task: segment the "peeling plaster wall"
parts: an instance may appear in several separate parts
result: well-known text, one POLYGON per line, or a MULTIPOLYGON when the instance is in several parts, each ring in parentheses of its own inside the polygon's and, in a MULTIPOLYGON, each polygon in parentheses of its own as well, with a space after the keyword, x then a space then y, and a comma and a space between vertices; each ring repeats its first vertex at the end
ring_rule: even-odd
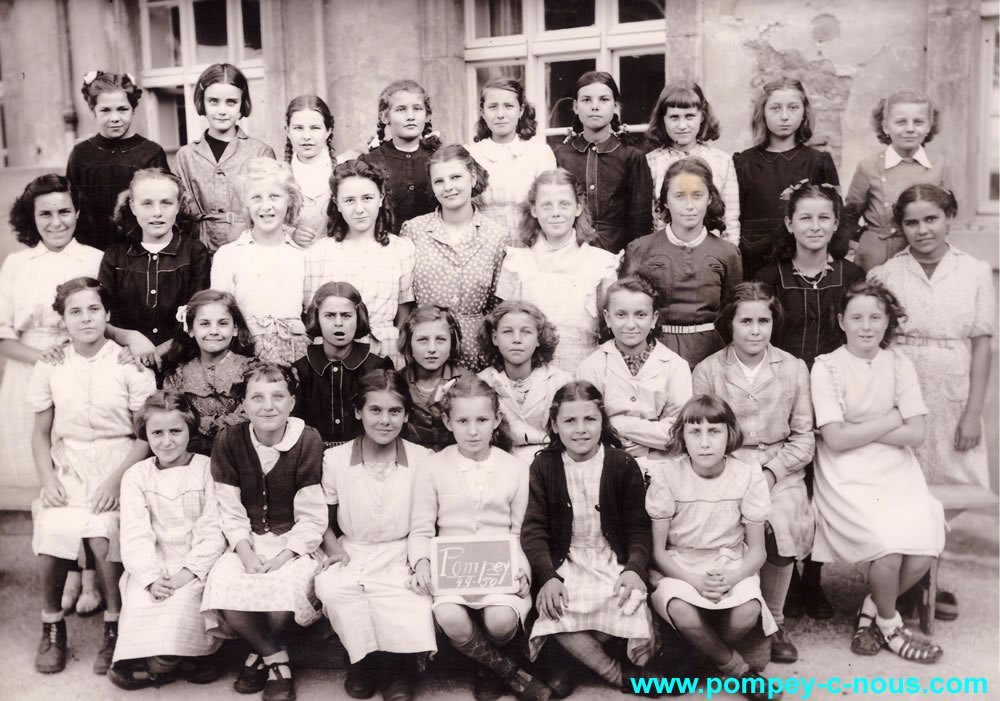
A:
POLYGON ((763 82, 785 74, 802 79, 816 112, 813 145, 833 153, 845 190, 859 160, 881 148, 869 123, 870 112, 882 96, 903 86, 926 91, 926 60, 927 10, 925 0, 807 0, 703 0, 704 49, 703 86, 723 128, 718 147, 731 151, 742 150, 751 144, 751 118, 753 102, 763 82))

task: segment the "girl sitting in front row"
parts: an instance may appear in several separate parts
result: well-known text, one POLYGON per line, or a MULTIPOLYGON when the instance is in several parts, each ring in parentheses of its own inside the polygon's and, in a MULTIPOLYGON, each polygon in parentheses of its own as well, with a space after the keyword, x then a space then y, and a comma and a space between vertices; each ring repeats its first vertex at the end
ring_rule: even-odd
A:
POLYGON ((119 688, 133 690, 166 683, 181 677, 195 683, 208 683, 220 677, 221 667, 210 657, 219 647, 220 641, 206 633, 200 609, 205 580, 213 564, 225 549, 225 540, 219 526, 217 505, 209 458, 189 451, 189 439, 198 429, 198 414, 189 400, 178 392, 160 391, 149 397, 135 419, 137 437, 148 442, 154 456, 135 464, 123 477, 121 493, 121 549, 125 573, 121 581, 123 606, 113 664, 107 678, 119 688))
POLYGON ((877 281, 855 283, 844 297, 839 318, 847 340, 845 345, 816 359, 811 376, 812 397, 821 437, 817 440, 814 503, 818 527, 811 557, 820 562, 867 563, 870 592, 861 605, 850 649, 858 655, 875 655, 884 647, 908 660, 924 663, 937 662, 943 649, 909 631, 896 609, 896 599, 917 584, 943 550, 946 535, 942 504, 931 495, 913 449, 924 441, 926 409, 913 363, 900 351, 889 346, 904 314, 895 296, 877 281))
POLYGON ((402 435, 405 439, 432 450, 438 450, 450 441, 450 434, 442 419, 442 401, 445 393, 457 379, 471 375, 468 370, 457 365, 456 361, 461 343, 461 333, 457 319, 449 310, 432 305, 418 306, 404 323, 400 340, 400 350, 406 361, 404 375, 407 381, 412 404, 409 420, 404 427, 402 435))
POLYGON ((368 336, 369 326, 368 311, 358 290, 347 282, 328 282, 318 289, 307 311, 307 331, 310 336, 321 338, 322 344, 311 344, 304 355, 293 364, 299 379, 294 414, 319 431, 328 447, 354 439, 362 432, 361 422, 353 410, 361 376, 377 369, 394 369, 390 360, 369 352, 369 345, 356 340, 368 336))
POLYGON ((260 362, 249 368, 244 379, 244 408, 250 421, 224 429, 216 438, 211 461, 222 530, 232 550, 221 557, 209 573, 201 610, 208 616, 208 630, 222 637, 241 637, 252 649, 233 686, 238 693, 264 692, 264 699, 294 699, 294 683, 283 641, 293 622, 307 627, 321 616, 313 604, 313 580, 320 568, 316 555, 327 527, 327 512, 321 484, 323 442, 317 431, 290 415, 295 402, 296 381, 290 368, 260 362))
MULTIPOLYGON (((431 594, 430 541, 433 536, 454 536, 519 535, 528 497, 528 465, 492 444, 501 420, 498 395, 488 385, 474 376, 458 380, 444 395, 442 418, 457 443, 444 449, 420 467, 415 487, 408 559, 415 572, 413 585, 418 593, 431 594)), ((475 692, 476 698, 499 698, 508 686, 519 699, 547 701, 552 690, 516 665, 504 648, 511 646, 531 607, 529 568, 519 546, 515 578, 521 586, 516 594, 444 595, 434 597, 433 616, 457 651, 480 663, 475 692)))
POLYGON ((122 572, 118 547, 120 482, 127 469, 148 454, 147 442, 134 438, 131 413, 139 410, 146 398, 156 390, 152 373, 117 360, 122 347, 104 337, 109 314, 107 292, 95 278, 78 277, 57 286, 53 309, 60 315, 72 342, 61 364, 36 363, 28 384, 26 401, 35 413, 31 448, 41 484, 41 501, 33 511, 32 550, 41 560, 43 638, 35 659, 36 670, 45 674, 63 671, 67 657, 66 629, 60 601, 68 568, 78 555, 82 538, 94 554, 107 607, 105 614, 104 640, 94 665, 94 673, 105 674, 111 663, 115 645, 121 601, 117 584, 122 572))
MULTIPOLYGON (((655 610, 715 665, 723 676, 745 679, 760 679, 733 646, 762 620, 765 635, 777 629, 761 594, 758 573, 765 559, 764 525, 771 511, 767 483, 760 469, 731 455, 742 446, 743 436, 731 407, 723 400, 709 395, 697 395, 683 407, 671 432, 672 460, 655 463, 645 504, 652 522, 654 567, 650 581, 656 588, 651 599, 655 610)), ((751 686, 750 699, 768 699, 767 691, 754 693, 751 686)))
POLYGON ((642 458, 663 455, 674 420, 680 408, 691 397, 691 373, 685 360, 655 339, 655 329, 658 315, 655 307, 656 293, 648 281, 640 277, 625 277, 612 284, 605 295, 603 311, 604 319, 614 338, 604 343, 577 368, 577 378, 595 385, 602 394, 610 422, 627 450, 633 457, 642 458))
POLYGON ((324 550, 328 556, 315 582, 316 593, 350 660, 344 685, 347 694, 355 699, 372 697, 379 678, 383 679, 383 696, 387 699, 413 698, 413 654, 437 651, 430 597, 407 588, 410 573, 407 557, 413 487, 418 467, 430 454, 426 450, 399 437, 409 413, 410 401, 404 378, 393 370, 374 370, 361 378, 353 409, 363 428, 363 434, 349 443, 326 450, 323 463, 323 487, 329 511, 329 528, 324 537, 324 550))
POLYGON ((240 384, 254 354, 254 341, 232 294, 209 289, 196 293, 181 310, 183 314, 182 330, 175 336, 172 346, 164 359, 164 388, 183 393, 198 413, 200 421, 196 431, 191 433, 189 448, 193 452, 209 456, 216 435, 222 428, 244 422, 246 418, 236 394, 236 385, 240 384))
POLYGON ((788 664, 798 659, 797 650, 784 629, 784 606, 796 559, 807 557, 813 543, 814 519, 805 484, 805 466, 811 462, 815 447, 808 370, 802 360, 769 344, 772 330, 782 324, 782 309, 772 290, 761 282, 739 284, 720 314, 718 330, 729 345, 700 363, 692 374, 695 394, 712 394, 728 402, 733 410, 748 444, 733 452, 736 458, 761 467, 769 487, 772 507, 765 534, 767 560, 761 569, 761 587, 764 598, 778 628, 771 645, 771 660, 788 664))
POLYGON ((528 463, 546 442, 548 413, 555 391, 573 379, 572 375, 550 364, 559 338, 555 329, 538 308, 527 302, 503 301, 484 320, 481 330, 481 346, 492 349, 491 366, 477 375, 497 392, 504 418, 501 430, 505 431, 512 442, 514 455, 528 463))
POLYGON ((251 228, 218 250, 214 257, 211 273, 211 288, 232 293, 236 299, 252 332, 258 356, 262 361, 288 366, 304 354, 309 342, 302 320, 302 293, 304 282, 304 251, 290 238, 302 204, 302 196, 288 165, 266 158, 255 158, 248 164, 242 187, 244 202, 251 217, 251 228))
MULTIPOLYGON (((536 457, 530 468, 530 498, 522 530, 522 546, 540 585, 536 601, 539 616, 531 630, 530 651, 535 658, 550 634, 569 652, 614 687, 632 694, 631 678, 644 676, 640 669, 656 651, 650 611, 646 604, 646 576, 651 546, 650 523, 643 507, 645 492, 644 478, 635 460, 622 449, 605 410, 600 392, 589 382, 569 382, 556 393, 550 410, 548 447, 536 457), (626 639, 628 660, 614 660, 601 645, 613 637, 626 639)), ((554 682, 563 697, 572 689, 554 682)))

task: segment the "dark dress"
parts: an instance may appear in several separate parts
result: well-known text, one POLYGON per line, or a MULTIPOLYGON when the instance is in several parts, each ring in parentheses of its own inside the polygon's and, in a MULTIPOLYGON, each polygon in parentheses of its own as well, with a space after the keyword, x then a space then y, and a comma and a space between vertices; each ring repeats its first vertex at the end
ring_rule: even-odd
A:
POLYGON ((569 170, 584 187, 586 201, 597 238, 592 244, 616 254, 620 252, 631 241, 652 231, 652 204, 653 194, 652 177, 644 154, 638 149, 623 143, 614 134, 599 144, 592 144, 581 135, 553 149, 558 166, 569 170))
POLYGON ((129 186, 133 175, 137 170, 156 167, 169 170, 165 152, 158 144, 138 134, 122 139, 108 139, 98 134, 75 145, 68 159, 66 174, 79 199, 80 213, 75 235, 80 243, 104 250, 116 239, 115 228, 111 221, 118 195, 129 186))
POLYGON ((156 345, 172 338, 181 327, 181 323, 177 318, 178 308, 186 304, 194 293, 209 287, 211 261, 207 248, 200 242, 188 236, 183 236, 175 229, 169 244, 157 253, 152 253, 137 242, 126 241, 110 244, 100 265, 99 280, 111 295, 111 323, 119 328, 139 331, 156 345))
POLYGON ((393 212, 393 233, 398 235, 404 222, 435 210, 438 204, 433 194, 428 173, 428 163, 433 151, 425 146, 423 141, 415 152, 400 151, 389 139, 370 152, 359 157, 363 161, 381 168, 387 174, 387 188, 393 212))
POLYGON ((791 260, 770 265, 759 272, 758 279, 772 287, 783 308, 783 322, 780 328, 776 328, 771 341, 775 346, 803 360, 811 370, 815 358, 819 355, 830 353, 845 342, 837 317, 844 294, 852 284, 865 279, 865 273, 861 268, 846 260, 833 260, 824 274, 815 284, 794 271, 791 260))
POLYGON ((787 202, 779 196, 790 186, 806 179, 812 183, 839 186, 839 179, 831 154, 801 144, 789 151, 779 153, 767 151, 762 145, 734 154, 735 169, 739 187, 741 222, 740 250, 743 257, 743 270, 747 279, 751 279, 771 261, 774 244, 785 231, 784 222, 787 202))

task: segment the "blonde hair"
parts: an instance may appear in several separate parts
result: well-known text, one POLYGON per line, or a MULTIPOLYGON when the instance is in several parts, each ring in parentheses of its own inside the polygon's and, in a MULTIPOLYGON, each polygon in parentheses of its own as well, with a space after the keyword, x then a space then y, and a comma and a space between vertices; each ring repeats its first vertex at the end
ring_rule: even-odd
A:
POLYGON ((239 189, 241 198, 246 208, 246 195, 251 181, 265 180, 272 177, 283 187, 288 194, 290 202, 285 215, 284 223, 290 226, 294 226, 298 220, 304 201, 304 197, 300 187, 295 180, 290 165, 267 157, 254 157, 248 163, 246 171, 239 179, 239 189))

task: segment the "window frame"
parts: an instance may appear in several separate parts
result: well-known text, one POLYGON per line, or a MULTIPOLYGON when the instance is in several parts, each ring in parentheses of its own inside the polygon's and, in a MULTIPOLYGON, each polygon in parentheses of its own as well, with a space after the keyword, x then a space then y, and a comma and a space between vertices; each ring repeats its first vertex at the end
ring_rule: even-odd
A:
POLYGON ((975 177, 974 188, 977 215, 995 215, 1000 213, 1000 201, 990 199, 990 183, 993 167, 997 165, 998 155, 990 146, 995 136, 992 132, 993 120, 1000 111, 1000 107, 993 98, 992 80, 995 68, 994 61, 996 49, 997 26, 1000 21, 1000 4, 994 0, 990 2, 982 2, 980 9, 980 52, 979 61, 978 100, 979 108, 976 112, 979 122, 977 130, 978 146, 976 150, 975 177))
MULTIPOLYGON (((469 114, 474 115, 467 136, 471 142, 479 112, 476 68, 481 66, 521 64, 525 65, 525 83, 526 99, 535 105, 539 124, 537 139, 564 134, 565 127, 549 127, 544 78, 546 62, 594 57, 596 70, 610 72, 620 83, 619 58, 622 54, 638 55, 665 54, 666 19, 624 23, 618 21, 618 0, 595 0, 595 22, 592 26, 555 30, 544 30, 544 0, 522 0, 522 33, 508 36, 475 38, 476 0, 464 0, 465 28, 466 95, 469 114)), ((627 124, 627 132, 645 133, 647 124, 627 124)))

